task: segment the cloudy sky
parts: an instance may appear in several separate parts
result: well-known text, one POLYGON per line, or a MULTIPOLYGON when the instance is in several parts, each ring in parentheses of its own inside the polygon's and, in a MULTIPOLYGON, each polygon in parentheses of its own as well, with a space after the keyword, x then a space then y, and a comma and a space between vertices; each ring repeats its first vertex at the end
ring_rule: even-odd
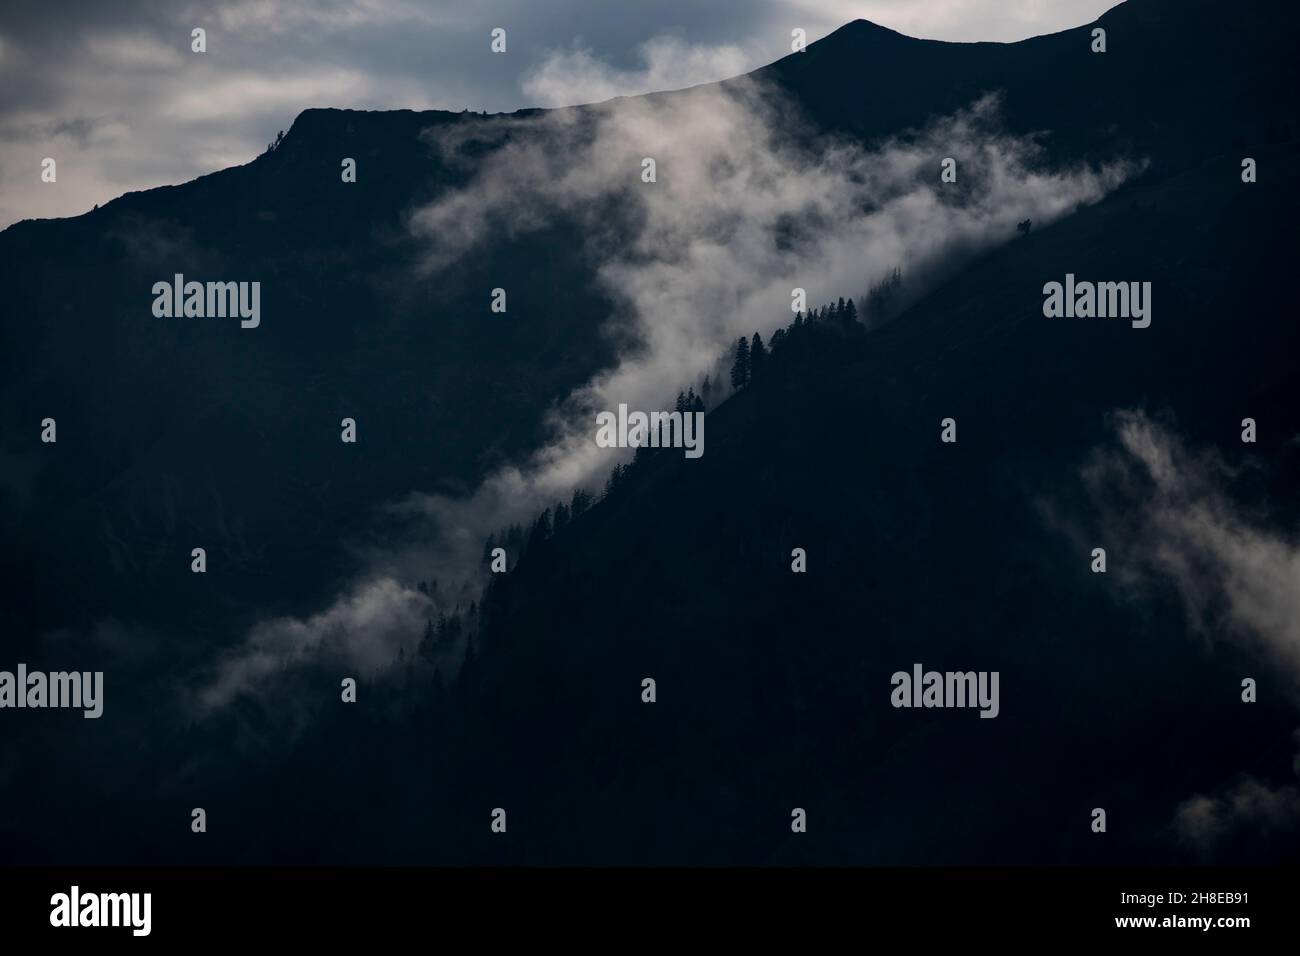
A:
POLYGON ((1011 41, 1087 23, 1114 4, 1113 0, 735 0, 659 0, 647 4, 598 0, 353 0, 208 0, 202 3, 81 0, 6 0, 0 7, 0 228, 22 218, 76 215, 125 191, 178 182, 251 159, 305 107, 508 110, 600 100, 620 94, 686 86, 741 73, 787 54, 791 29, 803 28, 812 42, 854 18, 865 18, 914 36, 956 41, 1011 41), (497 26, 507 30, 507 54, 489 52, 489 32, 497 26), (59 163, 56 184, 40 182, 41 160, 48 155, 59 163), (191 53, 190 32, 196 26, 207 30, 207 53, 191 53))

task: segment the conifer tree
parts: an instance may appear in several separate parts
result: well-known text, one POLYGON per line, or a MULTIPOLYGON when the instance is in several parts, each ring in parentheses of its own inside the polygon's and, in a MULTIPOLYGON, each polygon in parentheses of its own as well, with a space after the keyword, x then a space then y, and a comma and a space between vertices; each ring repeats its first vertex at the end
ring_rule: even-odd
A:
POLYGON ((764 369, 767 357, 767 351, 759 333, 753 335, 750 351, 750 379, 752 380, 760 375, 764 369))
POLYGON ((750 376, 750 366, 749 343, 748 339, 742 336, 737 343, 734 360, 731 371, 731 383, 734 389, 741 389, 748 383, 750 376))

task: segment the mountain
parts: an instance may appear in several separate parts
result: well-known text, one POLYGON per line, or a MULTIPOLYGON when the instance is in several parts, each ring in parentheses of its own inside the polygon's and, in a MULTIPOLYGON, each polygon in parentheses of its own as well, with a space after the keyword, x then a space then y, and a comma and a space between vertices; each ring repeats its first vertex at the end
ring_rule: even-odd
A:
MULTIPOLYGON (((74 219, 19 223, 0 234, 0 279, 12 291, 0 326, 2 523, 17 545, 5 573, 22 632, 150 611, 150 623, 168 624, 185 611, 159 595, 177 592, 196 621, 227 621, 246 607, 302 612, 336 589, 355 565, 338 541, 366 542, 376 505, 413 490, 459 492, 540 443, 544 410, 613 361, 615 344, 595 332, 612 308, 569 222, 496 243, 455 269, 421 277, 417 269, 423 249, 405 225, 417 205, 462 186, 471 171, 442 160, 427 132, 487 127, 477 114, 308 110, 294 122, 280 147, 247 164, 177 186, 130 194, 74 219), (260 278, 266 322, 256 330, 157 321, 149 312, 152 284, 178 273, 194 278, 260 278), (219 587, 192 588, 185 558, 199 539, 225 571, 219 587), (513 292, 506 336, 489 307, 491 290, 505 282, 513 292), (32 442, 44 417, 54 416, 64 436, 57 451, 32 442), (357 418, 362 442, 354 451, 337 441, 342 417, 357 418), (354 185, 340 182, 343 156, 357 158, 361 174, 354 185), (53 582, 65 574, 79 582, 74 592, 53 582)), ((1147 1, 1120 5, 1098 21, 1110 32, 1107 54, 1090 53, 1089 26, 1015 44, 954 44, 915 40, 860 20, 755 74, 791 92, 802 115, 821 128, 872 142, 965 106, 983 92, 999 91, 1008 132, 1051 130, 1046 140, 1055 158, 1130 155, 1179 169, 1205 149, 1288 141, 1295 129, 1271 105, 1288 77, 1283 8, 1261 3, 1236 12, 1226 28, 1217 4, 1147 1), (1211 51, 1218 70, 1197 66, 1211 51)), ((488 151, 510 141, 492 132, 488 151)))
POLYGON ((776 78, 820 125, 849 130, 870 139, 922 124, 928 116, 951 114, 991 89, 1002 92, 1008 129, 1050 131, 1048 142, 1055 158, 1074 158, 1143 153, 1176 166, 1204 150, 1208 142, 1228 145, 1294 136, 1294 120, 1276 108, 1276 95, 1293 77, 1285 31, 1295 15, 1283 5, 1269 2, 1232 7, 1205 0, 1132 0, 1115 6, 1091 24, 1017 43, 953 43, 913 39, 863 20, 854 21, 802 53, 789 56, 758 73, 776 78), (1106 30, 1106 53, 1092 53, 1092 30, 1106 30))
MULTIPOLYGON (((494 593, 474 692, 482 730, 462 737, 493 757, 495 792, 512 794, 519 813, 563 831, 562 847, 520 849, 587 862, 1150 864, 1195 859, 1170 828, 1177 806, 1246 772, 1293 780, 1294 679, 1268 657, 1243 652, 1220 626, 1207 643, 1165 580, 1136 590, 1125 577, 1151 557, 1141 529, 1150 500, 1115 495, 1111 527, 1084 489, 1094 450, 1116 448, 1113 412, 1141 408, 1244 472, 1244 499, 1290 529, 1300 516, 1300 391, 1296 379, 1295 289, 1285 282, 1294 201, 1283 184, 1244 193, 1233 162, 1215 157, 1176 177, 1145 182, 991 254, 853 348, 833 340, 788 374, 757 381, 707 417, 708 451, 697 463, 668 452, 518 566, 494 593), (1069 270, 1092 276, 1151 276, 1156 304, 1152 327, 1043 319, 1041 285, 1069 270), (971 712, 898 710, 890 706, 890 675, 920 662, 928 668, 999 670, 1002 713, 986 722, 971 712), (1270 703, 1249 708, 1239 700, 1241 676, 1266 674, 1270 703), (1254 449, 1240 442, 1240 418, 1267 420, 1270 437, 1254 449), (1089 832, 1088 813, 1099 805, 1111 814, 1104 840, 1089 832), (792 806, 808 810, 809 833, 792 837, 786 824, 792 806), (1093 546, 1107 547, 1108 575, 1089 573, 1093 546), (955 416, 958 443, 940 443, 940 421, 955 416), (658 702, 640 703, 640 680, 656 679, 658 702), (806 549, 808 572, 791 573, 793 548, 806 549)), ((1287 859, 1297 844, 1281 838, 1236 847, 1236 862, 1287 859)), ((1269 161, 1290 162, 1294 144, 1269 161)))
MULTIPOLYGON (((531 551, 488 595, 474 660, 454 683, 373 689, 375 705, 300 718, 312 686, 193 725, 181 704, 120 690, 132 719, 77 741, 27 713, 20 746, 0 755, 1 832, 14 860, 719 863, 1149 862, 1190 854, 1169 825, 1181 801, 1228 786, 1237 774, 1287 781, 1297 718, 1285 674, 1231 641, 1201 641, 1172 588, 1135 594, 1123 573, 1143 560, 1123 537, 1106 542, 1116 574, 1088 574, 1088 548, 1060 527, 1138 527, 1143 511, 1121 498, 1108 525, 1084 487, 1092 454, 1115 445, 1114 412, 1141 408, 1238 467, 1246 505, 1280 527, 1296 526, 1295 294, 1288 282, 1295 200, 1282 173, 1295 160, 1296 134, 1282 97, 1295 83, 1290 5, 1131 0, 1102 16, 1108 52, 1090 53, 1091 25, 1010 45, 917 41, 861 20, 755 74, 791 97, 791 124, 875 144, 997 91, 1009 133, 1044 131, 1048 161, 1143 157, 1147 171, 1096 205, 981 256, 886 325, 819 342, 709 413, 707 454, 699 462, 658 455, 599 505, 531 551), (1001 672, 1001 715, 897 710, 888 705, 890 673, 913 665, 1001 672), (1153 283, 1153 325, 1043 318, 1043 284, 1066 276, 1153 283), (223 820, 222 840, 200 847, 160 821, 185 817, 198 792, 223 820), (1238 675, 1257 674, 1266 691, 1252 708, 1240 704, 1238 675), (507 805, 512 837, 492 842, 486 811, 507 805), (1261 422, 1259 445, 1245 452, 1237 436, 1243 416, 1261 422), (1095 840, 1086 823, 1092 807, 1108 807, 1112 829, 1095 840), (939 443, 939 421, 958 419, 958 444, 939 443), (809 810, 809 833, 790 834, 794 806, 809 810), (1241 182, 1242 156, 1259 161, 1260 182, 1241 182), (790 573, 793 547, 807 549, 809 573, 790 573), (641 703, 642 678, 656 678, 658 702, 641 703)), ((413 490, 463 492, 542 441, 545 410, 614 361, 619 343, 598 332, 611 309, 572 221, 495 242, 454 269, 421 274, 422 245, 406 228, 411 209, 464 186, 474 169, 442 161, 426 130, 481 133, 485 158, 543 114, 525 111, 509 128, 474 114, 318 110, 300 114, 278 147, 248 164, 177 186, 130 194, 76 219, 19 223, 0 234, 0 503, 7 658, 46 653, 107 620, 130 626, 98 653, 144 659, 152 676, 185 674, 264 617, 316 611, 356 570, 354 552, 388 533, 375 510, 413 490), (196 326, 153 318, 151 286, 173 276, 263 281, 262 325, 208 319, 196 326), (222 572, 196 584, 188 554, 200 544, 222 572), (509 313, 489 312, 490 290, 510 286, 509 313), (358 420, 358 445, 338 441, 343 416, 358 420), (44 417, 58 419, 58 444, 38 443, 44 417), (357 158, 358 182, 340 183, 340 158, 357 158)), ((1249 860, 1274 860, 1292 848, 1283 840, 1240 848, 1249 860)))

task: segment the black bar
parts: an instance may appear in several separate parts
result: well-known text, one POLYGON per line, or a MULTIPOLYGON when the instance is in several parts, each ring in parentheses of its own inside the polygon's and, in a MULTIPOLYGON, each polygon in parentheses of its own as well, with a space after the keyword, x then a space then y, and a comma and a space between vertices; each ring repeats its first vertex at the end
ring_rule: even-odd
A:
POLYGON ((848 933, 848 939, 904 937, 921 941, 953 937, 985 942, 1089 938, 1186 941, 1196 936, 1226 943, 1295 933, 1293 871, 1274 869, 683 869, 169 868, 55 869, 0 871, 0 922, 7 941, 38 938, 93 944, 135 939, 131 927, 51 927, 52 897, 78 886, 82 901, 88 893, 151 893, 149 938, 169 944, 276 941, 336 943, 407 939, 558 942, 581 939, 630 942, 647 936, 670 940, 709 931, 762 944, 783 937, 806 944, 848 933), (1164 920, 1248 918, 1249 926, 1160 925, 1164 920), (1154 918, 1154 926, 1117 926, 1123 918, 1154 918), (1182 902, 1170 902, 1170 893, 1184 893, 1182 902))

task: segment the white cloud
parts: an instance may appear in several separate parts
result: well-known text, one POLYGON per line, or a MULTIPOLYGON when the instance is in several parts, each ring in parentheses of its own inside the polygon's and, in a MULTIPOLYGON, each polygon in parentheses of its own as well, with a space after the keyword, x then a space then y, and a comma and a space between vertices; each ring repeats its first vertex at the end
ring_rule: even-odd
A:
MULTIPOLYGON (((1085 481, 1100 509, 1107 540, 1123 540, 1130 558, 1119 572, 1124 582, 1145 593, 1155 579, 1173 583, 1191 626, 1204 637, 1236 641, 1280 668, 1293 681, 1292 692, 1300 687, 1300 534, 1268 525, 1266 515, 1254 514, 1234 500, 1229 490, 1236 473, 1216 452, 1190 449, 1172 431, 1139 411, 1125 411, 1115 414, 1117 446, 1098 450, 1084 472, 1085 481)), ((1246 776, 1214 795, 1196 794, 1176 807, 1172 825, 1177 837, 1203 855, 1211 855, 1247 836, 1266 836, 1300 826, 1300 794, 1293 783, 1275 785, 1252 776, 1246 776)), ((1300 755, 1292 767, 1300 774, 1300 755)))
MULTIPOLYGON (((343 108, 373 102, 377 93, 374 78, 363 72, 337 68, 321 68, 276 75, 253 72, 222 72, 213 74, 209 82, 200 87, 183 89, 159 105, 161 115, 188 123, 208 123, 250 116, 292 117, 302 110, 324 103, 343 108)), ((400 99, 412 109, 426 109, 427 97, 423 92, 411 90, 409 98, 400 99)))
MULTIPOLYGON (((553 438, 528 461, 495 474, 468 500, 414 495, 407 507, 430 515, 449 542, 476 547, 490 531, 541 510, 579 485, 598 488, 614 460, 591 440, 594 413, 624 403, 643 410, 670 407, 673 395, 711 370, 731 341, 758 330, 765 335, 789 321, 791 288, 805 287, 813 304, 857 295, 897 266, 918 283, 932 270, 1014 235, 1014 223, 1027 217, 1045 223, 1105 194, 1132 170, 1122 162, 1104 169, 1037 170, 1034 144, 998 133, 996 101, 989 99, 928 129, 916 142, 893 141, 874 154, 844 143, 817 143, 811 151, 789 125, 792 115, 772 90, 746 85, 732 92, 706 87, 655 100, 623 101, 593 108, 594 131, 572 113, 550 114, 536 121, 507 121, 514 134, 509 145, 485 160, 469 186, 414 214, 411 225, 429 244, 428 269, 448 268, 501 232, 518 232, 559 217, 575 218, 586 233, 597 279, 621 307, 611 320, 633 344, 614 365, 577 390, 549 416, 553 438), (970 157, 963 173, 980 183, 955 202, 941 191, 936 158, 952 150, 970 157), (647 155, 657 158, 658 183, 640 182, 640 160, 647 155), (610 220, 611 202, 636 213, 610 220)), ((436 142, 452 157, 460 143, 444 138, 436 142)), ((444 562, 450 567, 469 558, 468 550, 444 562)))
POLYGON ((257 692, 285 668, 307 662, 336 661, 346 672, 344 676, 366 675, 391 663, 401 648, 412 647, 432 610, 429 600, 422 592, 406 588, 391 579, 381 578, 360 584, 322 613, 303 619, 288 617, 263 622, 254 627, 243 644, 221 659, 214 674, 196 697, 200 709, 208 711, 223 707, 241 695, 257 692))
POLYGON ((184 64, 183 47, 178 43, 169 44, 142 34, 115 34, 111 35, 92 35, 87 39, 86 48, 89 55, 94 58, 101 69, 132 72, 175 71, 184 64))
POLYGON ((452 20, 456 15, 457 7, 447 4, 440 9, 434 5, 404 0, 233 0, 214 9, 207 3, 191 8, 190 17, 197 26, 206 23, 209 13, 214 13, 219 28, 236 33, 255 31, 281 34, 313 28, 323 28, 334 31, 391 24, 412 25, 433 25, 452 20))
POLYGON ((1211 855, 1225 844, 1246 834, 1270 836, 1300 828, 1300 793, 1294 785, 1270 786, 1252 777, 1245 777, 1217 796, 1196 795, 1180 804, 1175 813, 1173 827, 1179 838, 1202 854, 1211 855))
POLYGON ((1191 622, 1200 633, 1241 641, 1276 662, 1300 685, 1300 535, 1270 526, 1238 505, 1226 491, 1234 472, 1217 454, 1189 450, 1172 432, 1140 412, 1128 411, 1116 415, 1119 448, 1100 451, 1084 474, 1115 534, 1131 542, 1129 550, 1146 558, 1140 575, 1156 574, 1174 583, 1191 622), (1142 502, 1118 511, 1112 496, 1118 487, 1142 502))
MULTIPOLYGON (((531 517, 580 486, 598 488, 619 453, 598 448, 593 441, 594 413, 625 402, 637 409, 669 408, 676 391, 709 371, 735 337, 788 324, 792 287, 807 288, 811 304, 858 295, 898 265, 917 284, 931 271, 1014 236, 1014 224, 1027 217, 1045 223, 1105 194, 1133 170, 1126 162, 1100 169, 1040 170, 1033 142, 1000 134, 996 101, 990 98, 935 124, 914 140, 888 142, 876 153, 833 140, 811 144, 790 125, 791 113, 775 91, 744 83, 728 93, 711 86, 652 100, 623 100, 582 111, 558 111, 522 119, 506 117, 438 131, 430 142, 454 163, 467 139, 512 134, 507 145, 475 159, 469 184, 411 215, 411 229, 427 243, 426 270, 449 269, 495 238, 567 217, 581 225, 597 280, 620 305, 610 322, 631 345, 609 369, 582 386, 548 416, 552 438, 524 462, 501 469, 465 498, 416 494, 390 509, 422 530, 418 546, 369 554, 371 577, 403 578, 414 568, 430 571, 451 591, 476 582, 487 534, 531 517), (959 200, 942 189, 936 158, 952 152, 969 157, 963 173, 971 182, 959 200), (658 160, 658 183, 642 183, 640 160, 647 154, 658 160)), ((231 661, 216 700, 229 699, 244 679, 275 668, 276 652, 261 635, 231 661)), ((274 632, 288 636, 295 660, 316 643, 307 635, 329 625, 355 600, 351 595, 312 621, 278 624, 274 632)), ((411 593, 391 588, 371 596, 407 608, 411 593)))
POLYGON ((735 45, 709 46, 695 45, 674 37, 656 37, 640 45, 637 50, 643 66, 631 69, 619 69, 598 58, 589 49, 581 48, 566 52, 554 51, 524 78, 523 89, 533 103, 547 108, 595 102, 652 91, 674 90, 729 78, 749 71, 762 63, 759 58, 735 45))

